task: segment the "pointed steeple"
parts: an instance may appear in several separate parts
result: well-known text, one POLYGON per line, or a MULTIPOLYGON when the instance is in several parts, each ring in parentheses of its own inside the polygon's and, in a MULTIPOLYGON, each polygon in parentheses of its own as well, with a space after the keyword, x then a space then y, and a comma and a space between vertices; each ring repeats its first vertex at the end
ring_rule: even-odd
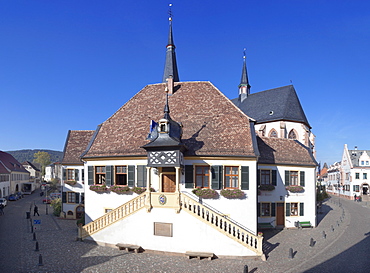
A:
POLYGON ((242 72, 241 81, 238 87, 239 87, 239 100, 242 101, 246 98, 247 98, 250 93, 250 89, 251 87, 248 80, 248 77, 246 63, 246 55, 245 51, 246 51, 244 48, 243 65, 242 72))
POLYGON ((172 26, 172 15, 171 8, 172 4, 170 4, 169 19, 169 30, 168 43, 166 47, 167 48, 166 52, 166 56, 164 72, 162 82, 164 82, 164 84, 169 77, 170 76, 172 76, 174 82, 179 82, 179 77, 177 67, 176 56, 175 51, 175 47, 173 39, 172 26))

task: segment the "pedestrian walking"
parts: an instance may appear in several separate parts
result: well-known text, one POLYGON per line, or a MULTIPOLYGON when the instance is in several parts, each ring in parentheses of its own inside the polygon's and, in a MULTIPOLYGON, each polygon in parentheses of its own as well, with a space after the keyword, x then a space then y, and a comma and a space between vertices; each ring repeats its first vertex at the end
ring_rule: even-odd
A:
POLYGON ((354 194, 354 199, 355 203, 357 199, 357 195, 355 194, 354 194))
POLYGON ((38 216, 40 216, 38 212, 38 208, 35 204, 34 209, 34 217, 37 213, 38 216))

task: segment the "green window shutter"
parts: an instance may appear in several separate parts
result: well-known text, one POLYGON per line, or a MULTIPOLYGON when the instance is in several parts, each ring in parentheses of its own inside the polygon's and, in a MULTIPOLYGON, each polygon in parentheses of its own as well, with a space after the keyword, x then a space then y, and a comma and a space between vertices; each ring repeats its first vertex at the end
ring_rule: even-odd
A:
POLYGON ((66 203, 66 192, 62 192, 62 203, 66 203))
POLYGON ((134 187, 135 183, 135 166, 133 165, 129 165, 128 168, 128 186, 130 187, 134 187))
POLYGON ((260 217, 260 204, 258 201, 257 206, 257 216, 260 217))
POLYGON ((260 173, 261 172, 258 168, 257 171, 257 185, 260 185, 261 184, 260 173))
POLYGON ((113 166, 106 166, 106 173, 105 182, 108 187, 112 185, 113 184, 112 181, 112 175, 113 171, 112 173, 113 166))
POLYGON ((244 190, 249 190, 249 166, 242 166, 241 169, 241 189, 244 190))
POLYGON ((192 188, 194 187, 193 174, 193 165, 185 165, 185 188, 192 188))
POLYGON ((302 171, 300 173, 300 186, 304 187, 305 185, 305 173, 306 172, 302 171))
POLYGON ((290 184, 290 171, 286 170, 285 173, 285 186, 289 186, 290 184))
POLYGON ((76 192, 75 195, 75 203, 77 203, 78 205, 79 201, 79 196, 80 194, 76 192))
POLYGON ((272 170, 272 185, 277 186, 277 171, 276 170, 272 170))
POLYGON ((356 191, 356 188, 354 184, 353 187, 353 191, 356 191))
POLYGON ((73 180, 78 181, 79 179, 79 170, 77 169, 75 169, 75 179, 73 180))
POLYGON ((290 212, 291 214, 290 209, 290 203, 286 203, 286 216, 290 216, 290 212))
POLYGON ((66 169, 63 169, 63 180, 66 181, 66 169))
POLYGON ((222 187, 222 172, 223 166, 219 165, 216 165, 211 167, 212 181, 211 188, 217 190, 221 189, 222 187))
POLYGON ((146 165, 141 165, 137 166, 137 186, 140 187, 146 187, 147 183, 146 182, 146 176, 147 172, 146 165))
POLYGON ((271 203, 271 217, 275 217, 276 215, 276 203, 271 203))
POLYGON ((94 179, 93 177, 94 171, 93 167, 94 168, 93 166, 88 166, 88 185, 93 185, 94 183, 94 179))
POLYGON ((302 216, 304 216, 304 203, 300 203, 300 211, 299 215, 302 216))

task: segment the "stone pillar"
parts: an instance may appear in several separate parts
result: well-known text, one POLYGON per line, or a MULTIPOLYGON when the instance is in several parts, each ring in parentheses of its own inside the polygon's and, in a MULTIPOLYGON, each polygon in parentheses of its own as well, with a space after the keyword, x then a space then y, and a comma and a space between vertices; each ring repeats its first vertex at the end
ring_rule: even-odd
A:
POLYGON ((146 195, 145 206, 147 210, 147 212, 150 212, 152 207, 151 202, 151 190, 150 192, 151 184, 151 167, 146 167, 147 171, 147 182, 146 195))

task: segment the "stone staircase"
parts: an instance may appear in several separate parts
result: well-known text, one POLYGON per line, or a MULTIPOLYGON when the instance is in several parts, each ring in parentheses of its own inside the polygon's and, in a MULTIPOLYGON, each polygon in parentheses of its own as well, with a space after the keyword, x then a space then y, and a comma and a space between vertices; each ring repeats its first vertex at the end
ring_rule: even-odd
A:
MULTIPOLYGON (((263 237, 254 235, 252 231, 226 216, 210 206, 204 203, 200 203, 196 196, 186 192, 178 193, 180 197, 179 199, 181 210, 186 212, 217 230, 226 236, 241 244, 243 246, 253 251, 258 256, 263 256, 262 246, 263 244, 263 237)), ((102 230, 107 227, 123 219, 144 208, 147 208, 149 213, 150 210, 150 192, 144 192, 144 193, 131 200, 91 222, 79 228, 79 238, 83 239, 102 230)))

